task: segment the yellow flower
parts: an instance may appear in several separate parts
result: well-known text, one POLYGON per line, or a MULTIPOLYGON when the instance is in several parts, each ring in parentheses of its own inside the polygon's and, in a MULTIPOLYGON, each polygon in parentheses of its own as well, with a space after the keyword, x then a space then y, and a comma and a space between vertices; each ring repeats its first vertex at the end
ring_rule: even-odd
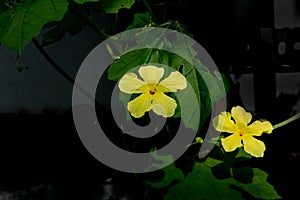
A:
POLYGON ((138 93, 142 94, 132 100, 128 103, 127 108, 133 117, 138 118, 143 116, 144 114, 152 109, 157 115, 161 115, 165 117, 173 116, 177 105, 176 101, 172 98, 163 93, 168 92, 175 92, 178 90, 186 89, 187 85, 185 77, 177 71, 171 72, 169 76, 160 82, 160 80, 164 74, 164 69, 154 66, 144 66, 139 68, 138 72, 143 80, 139 79, 136 74, 132 73, 128 73, 123 76, 120 81, 118 85, 120 90, 125 93, 129 94, 138 93))
POLYGON ((258 157, 263 157, 265 149, 265 144, 261 141, 252 136, 261 136, 263 132, 268 133, 272 132, 273 128, 272 124, 268 121, 258 120, 249 125, 252 117, 251 113, 246 112, 242 107, 238 106, 231 109, 231 114, 227 112, 223 112, 219 115, 213 119, 213 125, 217 131, 223 132, 232 133, 232 135, 221 139, 221 143, 225 151, 228 152, 234 151, 236 149, 243 146, 245 151, 253 156, 258 157))

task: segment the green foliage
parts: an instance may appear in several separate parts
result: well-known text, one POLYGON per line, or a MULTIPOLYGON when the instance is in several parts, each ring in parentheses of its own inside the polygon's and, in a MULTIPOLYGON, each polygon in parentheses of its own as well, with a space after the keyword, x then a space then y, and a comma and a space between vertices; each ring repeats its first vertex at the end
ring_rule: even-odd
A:
POLYGON ((265 172, 257 168, 253 168, 254 174, 254 176, 252 182, 247 184, 243 183, 231 178, 232 179, 224 180, 224 182, 228 184, 234 185, 247 192, 253 196, 254 197, 260 199, 279 199, 281 198, 277 193, 272 185, 267 182, 267 178, 268 174, 265 172))
POLYGON ((252 168, 249 164, 250 159, 249 156, 244 157, 243 150, 238 150, 231 153, 227 153, 219 150, 221 149, 217 145, 210 154, 210 157, 207 157, 205 161, 201 162, 186 160, 193 162, 194 166, 190 172, 183 178, 180 175, 179 168, 173 166, 163 169, 164 178, 162 182, 146 183, 153 187, 158 188, 165 188, 169 182, 168 191, 164 199, 166 200, 177 199, 245 199, 245 195, 248 196, 259 199, 279 199, 281 198, 271 184, 267 180, 267 173, 257 168, 252 168), (180 181, 176 184, 172 184, 175 180, 180 181), (211 156, 215 157, 219 157, 219 159, 212 158, 211 156))
POLYGON ((56 21, 60 21, 63 17, 68 8, 68 4, 67 0, 44 0, 42 1, 28 0, 23 3, 15 5, 10 8, 4 12, 0 14, 0 42, 6 47, 14 50, 20 53, 22 52, 26 44, 28 44, 32 38, 38 35, 46 23, 56 21))
POLYGON ((195 163, 192 171, 185 177, 183 181, 169 188, 167 195, 164 198, 164 200, 171 200, 194 199, 233 199, 237 200, 238 199, 243 199, 241 194, 237 191, 232 189, 229 185, 220 180, 216 179, 211 172, 211 166, 216 164, 220 162, 209 158, 206 162, 200 163, 195 163))
MULTIPOLYGON (((267 173, 257 168, 253 168, 253 175, 249 183, 243 183, 232 177, 224 179, 218 179, 213 175, 212 170, 214 167, 221 166, 222 161, 216 159, 208 158, 203 162, 195 162, 192 171, 190 172, 183 178, 177 168, 173 166, 163 169, 164 175, 165 178, 160 182, 152 183, 146 183, 156 188, 163 188, 175 180, 179 180, 179 183, 171 185, 164 199, 165 200, 198 199, 245 199, 246 192, 247 194, 259 199, 279 199, 281 198, 274 189, 267 181, 267 173)), ((247 175, 248 173, 244 171, 243 175, 247 175)))
POLYGON ((146 12, 148 13, 135 13, 134 15, 134 19, 132 23, 127 27, 127 30, 135 28, 150 26, 154 25, 155 24, 152 20, 152 18, 150 14, 150 13, 146 12))
MULTIPOLYGON (((110 49, 114 49, 113 57, 118 58, 110 66, 108 70, 108 78, 111 80, 117 81, 127 72, 139 66, 147 64, 157 64, 171 67, 175 70, 181 71, 183 75, 187 78, 188 82, 193 90, 188 89, 177 92, 176 96, 180 103, 180 106, 185 108, 186 112, 182 113, 177 108, 174 117, 182 117, 183 121, 187 127, 196 130, 203 124, 210 113, 211 104, 226 95, 226 91, 222 90, 223 84, 229 83, 223 75, 216 76, 212 75, 208 68, 201 63, 201 61, 196 58, 197 52, 191 47, 196 43, 184 38, 168 38, 168 34, 162 34, 158 32, 150 32, 148 33, 141 35, 137 32, 135 36, 137 46, 156 46, 158 43, 162 48, 171 50, 169 51, 154 49, 148 49, 132 50, 134 47, 123 47, 115 45, 113 46, 109 46, 110 49), (201 116, 195 107, 198 103, 200 106, 201 116), (198 102, 193 102, 193 95, 195 95, 198 102), (181 56, 176 54, 170 52, 178 52, 181 56), (200 124, 196 119, 200 118, 200 124)), ((135 22, 129 26, 136 25, 147 24, 151 23, 149 14, 142 14, 140 15, 135 15, 135 22)))
POLYGON ((180 169, 176 167, 174 163, 162 169, 164 173, 163 178, 161 181, 155 182, 147 182, 145 183, 155 188, 159 188, 157 189, 163 188, 170 185, 174 181, 182 181, 184 179, 184 175, 180 169))
POLYGON ((151 153, 154 159, 160 162, 161 163, 157 163, 153 164, 147 169, 144 171, 147 171, 152 168, 159 169, 166 165, 164 164, 170 163, 174 162, 172 161, 174 160, 172 155, 158 155, 155 147, 154 149, 152 149, 151 153))
POLYGON ((107 0, 103 1, 100 1, 100 5, 101 5, 104 11, 104 12, 109 13, 118 13, 120 9, 125 9, 123 8, 129 9, 135 2, 135 0, 107 0))
POLYGON ((145 64, 146 61, 148 57, 148 55, 151 55, 154 50, 152 49, 141 49, 143 50, 138 50, 132 51, 122 55, 121 58, 118 59, 113 62, 108 69, 108 79, 112 80, 117 81, 127 72, 140 65, 145 64))
POLYGON ((245 151, 243 148, 239 148, 238 151, 237 156, 236 154, 236 158, 244 157, 245 158, 250 158, 253 156, 251 155, 246 152, 245 151))
MULTIPOLYGON (((72 12, 68 11, 68 6, 69 4, 67 0, 43 0, 39 1, 33 0, 27 0, 22 3, 7 5, 1 1, 0 8, 0 42, 6 47, 21 53, 26 45, 30 42, 31 39, 39 34, 44 26, 50 22, 59 22, 43 36, 43 45, 48 45, 61 39, 62 39, 66 32, 72 35, 79 33, 84 22, 76 15, 72 12)), ((106 13, 118 13, 120 9, 124 8, 128 9, 136 2, 133 0, 104 0, 100 1, 96 0, 76 0, 75 2, 79 4, 90 3, 96 3, 88 8, 88 12, 91 12, 94 7, 106 13)), ((79 14, 84 14, 84 10, 79 10, 79 14)), ((88 20, 93 21, 87 14, 88 20)))
POLYGON ((159 169, 163 167, 166 163, 173 163, 166 167, 162 169, 164 173, 163 174, 163 178, 159 181, 155 182, 147 181, 145 183, 155 188, 163 188, 171 184, 174 180, 182 181, 184 177, 184 175, 180 169, 176 167, 174 163, 171 162, 175 161, 174 160, 172 155, 158 155, 156 149, 156 147, 152 153, 153 157, 153 158, 162 163, 158 163, 152 164, 148 169, 144 170, 147 171, 152 168, 157 169, 159 169))
POLYGON ((75 0, 75 2, 79 4, 90 3, 96 3, 97 7, 101 8, 105 13, 118 13, 120 9, 127 8, 125 9, 129 9, 135 2, 135 0, 75 0))
POLYGON ((97 2, 100 0, 74 0, 76 3, 81 4, 82 4, 90 2, 97 2))
POLYGON ((8 7, 5 2, 6 1, 0 1, 0 13, 1 13, 8 9, 8 7))
MULTIPOLYGON (((197 74, 194 68, 188 63, 182 59, 176 59, 177 62, 174 62, 175 55, 165 51, 156 50, 152 49, 145 49, 141 50, 132 51, 128 53, 123 55, 111 65, 108 71, 108 78, 112 80, 118 80, 127 72, 131 70, 137 66, 143 65, 147 63, 156 63, 161 64, 173 67, 176 71, 183 65, 183 74, 185 75, 191 86, 184 90, 177 92, 176 94, 181 106, 185 106, 185 112, 182 117, 186 126, 197 130, 198 126, 197 120, 192 120, 199 118, 199 114, 195 108, 195 104, 197 104, 197 100, 191 98, 194 92, 196 93, 196 98, 198 98, 198 103, 200 102, 200 98, 199 91, 200 86, 198 82, 197 74)), ((175 117, 181 116, 178 108, 176 111, 175 117)), ((207 112, 200 113, 206 116, 208 115, 210 110, 204 110, 207 112)), ((203 99, 203 104, 210 102, 210 99, 203 99)), ((209 108, 211 106, 204 106, 209 108)), ((167 67, 165 71, 168 71, 167 67)))
POLYGON ((68 11, 64 16, 62 20, 59 22, 53 27, 43 35, 42 41, 42 45, 48 45, 58 41, 62 39, 66 33, 68 33, 72 35, 74 35, 80 32, 84 24, 82 20, 76 15, 72 12, 68 11))
POLYGON ((242 148, 240 148, 233 152, 224 152, 221 146, 215 146, 213 150, 210 153, 211 157, 223 161, 220 163, 212 167, 212 172, 216 178, 223 179, 229 178, 232 177, 240 181, 241 182, 247 183, 251 182, 251 181, 253 177, 253 171, 251 167, 250 165, 249 167, 249 160, 251 160, 247 157, 243 157, 240 152, 243 152, 242 148))

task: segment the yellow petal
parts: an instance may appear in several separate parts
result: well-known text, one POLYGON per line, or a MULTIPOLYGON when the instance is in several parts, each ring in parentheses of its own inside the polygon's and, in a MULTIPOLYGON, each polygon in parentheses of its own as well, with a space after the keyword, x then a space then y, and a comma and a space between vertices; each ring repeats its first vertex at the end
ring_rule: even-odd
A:
POLYGON ((148 94, 149 93, 144 93, 129 102, 127 106, 127 107, 129 111, 133 117, 138 118, 142 117, 147 111, 151 110, 152 107, 151 102, 153 98, 152 95, 148 94))
POLYGON ((164 73, 164 69, 163 68, 159 68, 155 66, 152 66, 148 65, 150 66, 146 66, 140 67, 140 69, 138 71, 141 76, 146 83, 153 83, 157 84, 160 80, 162 77, 164 73))
POLYGON ((255 136, 261 136, 263 132, 267 133, 271 133, 273 129, 273 128, 272 124, 268 121, 260 121, 258 120, 254 122, 247 127, 245 132, 248 134, 255 136))
POLYGON ((231 117, 230 113, 226 112, 223 112, 217 116, 213 119, 213 125, 216 130, 220 132, 235 133, 239 131, 238 128, 234 122, 231 118, 231 117))
POLYGON ((179 72, 177 71, 173 72, 171 72, 169 76, 160 82, 159 85, 163 86, 167 88, 167 91, 165 92, 176 92, 177 90, 181 90, 186 88, 187 86, 186 78, 179 72))
POLYGON ((162 93, 158 93, 154 95, 153 102, 152 101, 153 106, 153 110, 157 115, 161 115, 164 117, 170 117, 174 115, 175 110, 177 106, 177 105, 176 101, 172 98, 162 93))
POLYGON ((242 146, 241 137, 237 134, 233 134, 225 138, 223 138, 221 139, 221 143, 225 151, 228 152, 234 151, 236 149, 242 146))
POLYGON ((131 94, 134 93, 140 93, 143 92, 138 89, 142 87, 142 86, 146 84, 146 83, 139 79, 138 79, 136 74, 132 73, 126 73, 120 80, 118 86, 120 90, 121 91, 125 93, 131 94))
POLYGON ((263 157, 265 149, 265 144, 261 141, 251 136, 247 136, 249 137, 243 137, 244 150, 248 153, 252 155, 252 156, 259 157, 263 157))
POLYGON ((246 128, 246 127, 250 122, 252 117, 251 113, 245 111, 244 108, 243 108, 239 106, 235 106, 237 107, 233 107, 231 111, 231 114, 237 125, 240 129, 242 129, 246 128))

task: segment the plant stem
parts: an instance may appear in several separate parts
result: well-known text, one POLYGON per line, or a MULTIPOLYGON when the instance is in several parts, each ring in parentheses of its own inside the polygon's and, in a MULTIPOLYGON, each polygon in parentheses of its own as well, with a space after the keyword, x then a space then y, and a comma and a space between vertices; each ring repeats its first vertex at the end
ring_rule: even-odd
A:
POLYGON ((274 129, 281 127, 290 123, 300 118, 300 113, 297 114, 286 120, 273 126, 273 130, 274 129))
POLYGON ((68 74, 53 60, 39 43, 36 39, 37 38, 33 38, 32 41, 33 43, 39 51, 43 56, 55 70, 67 80, 73 85, 77 87, 81 92, 93 102, 95 102, 96 106, 100 107, 100 103, 96 100, 86 91, 68 74))
POLYGON ((147 9, 153 18, 155 22, 156 21, 157 21, 155 16, 152 10, 146 0, 142 0, 145 5, 147 9))

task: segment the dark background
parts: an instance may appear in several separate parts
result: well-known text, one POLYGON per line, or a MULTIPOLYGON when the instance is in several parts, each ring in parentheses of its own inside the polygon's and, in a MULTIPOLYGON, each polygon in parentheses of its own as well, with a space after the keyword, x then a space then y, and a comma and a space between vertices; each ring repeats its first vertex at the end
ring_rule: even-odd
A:
MULTIPOLYGON (((1 131, 0 138, 0 197, 4 199, 104 199, 106 194, 108 198, 111 193, 129 199, 142 199, 144 189, 133 175, 124 173, 119 173, 102 165, 87 152, 77 135, 73 122, 70 109, 71 103, 71 86, 53 72, 47 78, 46 75, 50 67, 43 63, 41 58, 30 43, 22 60, 23 64, 29 62, 31 66, 29 72, 15 73, 11 53, 0 46, 3 79, 0 83, 3 99, 10 97, 7 101, 2 101, 0 120, 1 131), (23 82, 27 92, 15 94, 11 92, 16 88, 24 88, 23 82), (35 77, 42 74, 46 77, 34 82, 35 77), (6 73, 13 81, 5 79, 6 73), (35 65, 44 65, 39 69, 35 65), (26 79, 26 75, 30 77, 30 81, 26 79), (10 68, 7 73, 4 68, 10 68), (64 84, 60 89, 59 84, 64 84), (41 86, 37 87, 40 82, 41 86)), ((295 46, 300 37, 300 5, 298 1, 270 0, 233 0, 223 1, 219 0, 195 1, 190 0, 174 1, 157 1, 153 0, 148 2, 160 20, 167 19, 173 19, 185 24, 198 42, 208 51, 221 71, 232 79, 233 86, 229 98, 229 107, 236 105, 243 105, 255 114, 255 119, 266 118, 275 124, 300 111, 299 104, 299 75, 300 69, 299 50, 295 46), (290 88, 296 88, 290 93, 281 92, 290 88), (280 81, 285 85, 278 85, 279 77, 286 77, 280 81), (246 82, 244 77, 250 78, 251 82, 246 82), (162 3, 166 6, 156 6, 162 3)), ((267 147, 264 158, 255 160, 255 164, 269 173, 269 181, 284 199, 297 199, 300 176, 300 147, 299 142, 300 136, 299 120, 291 124, 277 130, 270 136, 262 137, 267 147)), ((56 49, 60 46, 48 47, 49 52, 62 63, 74 62, 79 68, 80 62, 92 48, 96 37, 86 29, 81 36, 75 36, 77 44, 69 54, 56 49), (71 61, 72 53, 76 55, 75 61, 71 61), (85 50, 81 50, 83 42, 85 50)), ((136 3, 130 11, 126 10, 120 12, 120 17, 124 27, 131 22, 133 11, 143 9, 141 3, 136 3)), ((71 36, 66 36, 63 41, 67 47, 72 41, 71 36)), ((65 67, 69 74, 75 75, 77 68, 65 67)))

